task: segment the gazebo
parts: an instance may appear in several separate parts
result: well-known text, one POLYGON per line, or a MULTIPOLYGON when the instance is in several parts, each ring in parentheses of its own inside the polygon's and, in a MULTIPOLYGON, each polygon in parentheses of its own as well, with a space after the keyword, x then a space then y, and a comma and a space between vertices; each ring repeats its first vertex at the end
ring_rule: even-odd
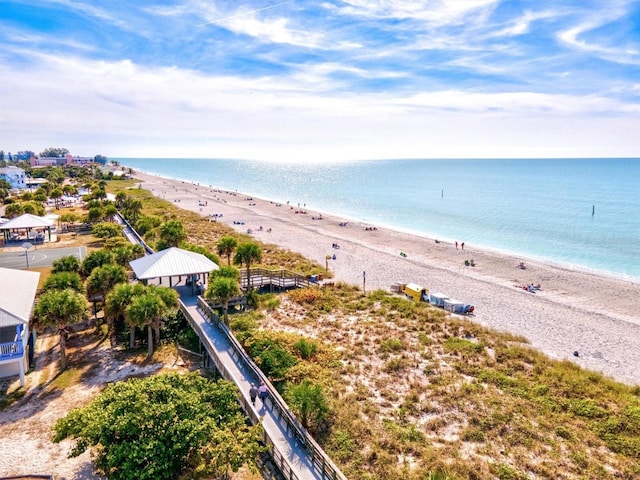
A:
POLYGON ((11 240, 10 236, 12 231, 26 231, 27 240, 31 240, 33 239, 30 234, 33 229, 40 229, 47 230, 49 239, 51 242, 51 229, 54 222, 48 219, 30 214, 24 214, 1 224, 0 228, 3 232, 4 238, 4 242, 6 243, 11 240))
POLYGON ((158 278, 160 283, 162 283, 162 278, 169 277, 169 286, 173 287, 173 277, 178 277, 178 284, 183 276, 187 276, 187 281, 191 283, 193 294, 195 291, 195 286, 202 276, 205 281, 210 271, 219 269, 218 265, 209 259, 204 255, 174 247, 155 253, 129 262, 137 278, 143 281, 158 278))
POLYGON ((29 338, 29 324, 39 280, 40 273, 28 271, 9 269, 0 267, 0 377, 19 375, 22 387, 25 383, 25 372, 28 368, 28 358, 29 350, 27 346, 29 338))

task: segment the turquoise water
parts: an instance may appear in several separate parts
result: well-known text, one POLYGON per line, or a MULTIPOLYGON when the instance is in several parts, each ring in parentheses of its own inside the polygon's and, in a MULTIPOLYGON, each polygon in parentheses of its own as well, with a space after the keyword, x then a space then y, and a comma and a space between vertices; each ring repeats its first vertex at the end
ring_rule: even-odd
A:
POLYGON ((117 160, 124 165, 164 176, 246 193, 272 200, 304 205, 308 208, 444 240, 457 240, 473 245, 566 265, 614 274, 640 281, 640 159, 448 160, 398 160, 319 164, 268 163, 256 161, 213 159, 158 159, 122 158, 117 160))

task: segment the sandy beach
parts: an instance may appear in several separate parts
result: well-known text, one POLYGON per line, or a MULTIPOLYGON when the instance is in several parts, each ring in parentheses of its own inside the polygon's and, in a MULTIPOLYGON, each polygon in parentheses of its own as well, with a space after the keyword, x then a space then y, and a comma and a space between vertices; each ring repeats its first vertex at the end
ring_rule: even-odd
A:
POLYGON ((221 191, 202 185, 164 178, 136 171, 134 175, 142 187, 178 206, 208 216, 217 215, 216 220, 244 233, 249 232, 256 239, 298 252, 322 265, 326 262, 335 280, 353 284, 370 291, 374 289, 389 289, 394 282, 415 283, 475 306, 475 311, 470 320, 491 328, 526 337, 533 347, 556 359, 565 359, 629 384, 640 385, 640 284, 617 277, 559 267, 534 260, 514 257, 479 248, 471 244, 456 245, 348 220, 308 210, 293 199, 283 199, 279 204, 242 193, 221 191), (532 293, 521 287, 540 284, 540 289, 532 293), (465 266, 465 260, 473 260, 474 266, 465 266), (326 260, 326 256, 335 254, 335 259, 326 260), (366 272, 366 282, 363 286, 363 272, 366 272), (518 268, 522 261, 526 269, 518 268))

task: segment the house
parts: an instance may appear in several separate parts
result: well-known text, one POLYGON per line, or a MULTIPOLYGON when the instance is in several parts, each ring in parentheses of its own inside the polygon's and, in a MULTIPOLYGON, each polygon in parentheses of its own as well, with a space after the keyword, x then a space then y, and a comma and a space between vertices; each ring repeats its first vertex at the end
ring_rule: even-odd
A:
POLYGON ((26 182, 25 173, 24 169, 14 166, 8 166, 0 168, 0 180, 6 180, 10 184, 12 188, 21 189, 26 189, 26 182))
POLYGON ((39 272, 9 269, 0 267, 0 377, 19 375, 21 386, 25 385, 25 372, 28 371, 30 347, 35 339, 35 331, 30 341, 30 320, 40 276, 39 272))

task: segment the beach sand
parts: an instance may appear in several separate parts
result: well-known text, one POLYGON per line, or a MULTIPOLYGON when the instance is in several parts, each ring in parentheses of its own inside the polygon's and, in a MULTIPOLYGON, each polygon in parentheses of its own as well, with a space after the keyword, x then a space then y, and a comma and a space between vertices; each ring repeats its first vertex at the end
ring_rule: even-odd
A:
POLYGON ((394 282, 415 283, 475 306, 475 313, 468 319, 487 327, 525 337, 533 347, 556 359, 567 359, 581 366, 629 384, 640 385, 640 283, 611 276, 560 267, 529 259, 514 257, 465 244, 463 249, 451 244, 344 219, 314 211, 307 211, 292 199, 283 199, 280 204, 240 193, 220 191, 203 185, 164 178, 136 171, 134 175, 142 187, 178 206, 204 215, 221 214, 216 220, 244 233, 252 229, 251 236, 261 241, 298 252, 324 266, 326 262, 335 280, 363 287, 363 272, 367 272, 365 290, 389 289, 394 282), (532 294, 520 287, 540 283, 541 289, 532 294), (465 266, 465 260, 474 260, 475 267, 465 266), (337 258, 326 261, 326 256, 335 254, 337 258), (522 260, 526 269, 517 268, 522 260), (233 221, 244 221, 241 226, 233 221))

